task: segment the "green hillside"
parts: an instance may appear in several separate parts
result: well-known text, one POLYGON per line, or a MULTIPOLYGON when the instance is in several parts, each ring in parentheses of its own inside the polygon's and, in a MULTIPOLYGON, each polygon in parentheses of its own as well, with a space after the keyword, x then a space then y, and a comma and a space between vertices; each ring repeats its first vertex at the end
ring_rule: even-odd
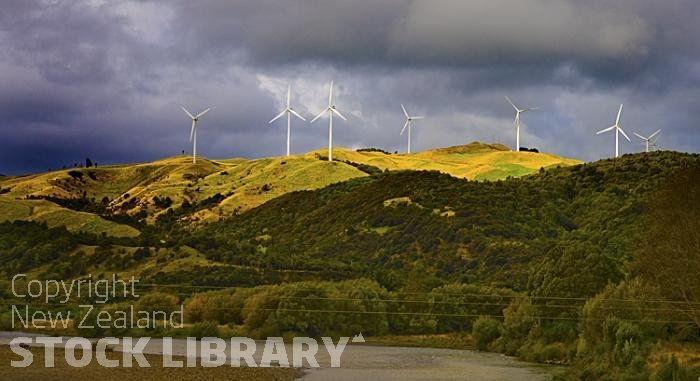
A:
MULTIPOLYGON (((569 374, 576 379, 643 379, 676 371, 696 378, 700 362, 700 286, 695 275, 700 271, 700 186, 700 157, 668 151, 629 155, 616 159, 570 166, 541 159, 528 175, 501 179, 474 181, 483 163, 510 165, 506 156, 532 161, 531 153, 512 153, 481 144, 408 155, 339 150, 335 164, 324 161, 322 151, 286 159, 202 161, 194 167, 181 157, 143 165, 80 169, 84 179, 62 178, 50 183, 52 173, 0 181, 7 223, 0 223, 0 271, 4 280, 19 272, 46 279, 118 276, 138 276, 148 297, 138 303, 144 308, 184 305, 187 324, 222 328, 221 334, 260 337, 275 335, 349 335, 360 331, 369 336, 400 335, 470 335, 474 347, 502 352, 533 361, 570 363, 569 374), (42 219, 42 206, 62 208, 65 213, 86 214, 141 234, 104 234, 99 230, 42 219), (430 155, 444 158, 430 171, 402 170, 407 161, 430 155), (463 160, 458 177, 447 174, 448 160, 463 160), (229 215, 217 212, 229 202, 238 206, 229 215), (61 197, 85 191, 86 197, 61 197), (98 197, 110 195, 104 204, 98 197)), ((107 330, 84 333, 92 335, 121 335, 125 333, 107 330)), ((130 334, 159 334, 141 330, 130 334)), ((67 309, 84 300, 72 300, 67 309)))
MULTIPOLYGON (((629 155, 617 161, 612 160, 546 171, 518 180, 487 182, 466 181, 433 171, 400 171, 352 180, 314 191, 294 192, 272 200, 246 213, 195 231, 181 243, 191 245, 219 260, 229 260, 236 264, 265 263, 278 267, 318 272, 316 276, 331 279, 357 273, 374 275, 383 286, 392 289, 404 287, 405 277, 397 284, 392 283, 392 269, 400 269, 399 274, 416 264, 432 268, 435 277, 444 281, 473 282, 524 291, 527 286, 529 266, 556 246, 569 242, 577 242, 603 253, 615 263, 621 264, 628 258, 631 244, 638 233, 645 201, 669 175, 688 163, 697 161, 696 157, 665 152, 648 155, 629 155)), ((579 289, 594 295, 598 289, 579 289)))
POLYGON ((429 151, 408 155, 391 155, 378 152, 359 152, 338 148, 335 153, 339 160, 332 163, 322 160, 327 152, 321 151, 287 157, 266 158, 253 160, 233 159, 212 161, 201 158, 194 166, 189 157, 180 156, 141 164, 80 168, 0 179, 0 218, 11 220, 43 221, 54 227, 61 220, 72 231, 84 231, 119 236, 139 235, 134 229, 103 219, 107 215, 128 215, 150 223, 170 208, 200 204, 200 207, 186 208, 189 213, 181 213, 177 218, 195 224, 216 221, 247 210, 291 191, 317 189, 333 183, 366 176, 374 171, 385 170, 425 169, 438 170, 458 177, 481 178, 502 178, 527 174, 544 167, 578 164, 576 160, 558 158, 549 154, 519 153, 510 152, 504 147, 474 143, 469 145, 429 151), (85 198, 81 208, 76 208, 76 202, 60 202, 85 198), (89 215, 76 211, 102 215, 89 215))

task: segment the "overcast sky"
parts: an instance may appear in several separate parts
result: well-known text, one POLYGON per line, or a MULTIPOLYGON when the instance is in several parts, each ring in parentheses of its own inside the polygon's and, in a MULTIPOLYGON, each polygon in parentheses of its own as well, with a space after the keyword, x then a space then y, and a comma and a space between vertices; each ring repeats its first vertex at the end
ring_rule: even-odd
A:
MULTIPOLYGON (((620 103, 624 103, 622 126, 634 141, 621 140, 621 153, 644 150, 634 131, 645 136, 662 127, 658 148, 696 152, 700 146, 700 131, 697 114, 700 104, 700 0, 469 0, 237 1, 219 0, 177 1, 48 1, 3 0, 0 15, 0 173, 13 174, 57 168, 88 157, 100 163, 148 161, 190 150, 188 118, 179 107, 184 106, 194 112, 213 107, 199 124, 199 153, 210 158, 277 156, 285 153, 285 121, 267 124, 281 109, 288 83, 292 84, 294 108, 309 119, 326 105, 329 80, 334 80, 336 106, 349 120, 334 123, 334 144, 350 148, 377 147, 391 151, 405 151, 406 138, 398 135, 404 122, 400 102, 413 114, 427 116, 413 126, 413 151, 480 141, 515 145, 514 111, 503 97, 507 95, 520 105, 540 108, 523 115, 521 145, 587 161, 614 155, 614 134, 596 135, 596 131, 613 124, 620 103)), ((292 152, 299 153, 327 146, 327 119, 310 124, 293 120, 292 152)))

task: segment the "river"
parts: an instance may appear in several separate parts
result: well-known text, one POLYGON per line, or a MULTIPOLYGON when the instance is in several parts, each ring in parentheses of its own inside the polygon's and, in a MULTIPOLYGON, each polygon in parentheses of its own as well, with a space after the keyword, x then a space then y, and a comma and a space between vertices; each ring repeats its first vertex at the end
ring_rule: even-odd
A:
MULTIPOLYGON (((318 351, 315 357, 321 368, 307 368, 302 381, 330 380, 339 381, 365 379, 384 381, 439 380, 449 381, 454 380, 473 380, 488 381, 492 380, 533 381, 551 380, 556 372, 561 371, 560 367, 546 366, 523 362, 499 354, 462 350, 351 344, 347 345, 340 358, 340 368, 330 368, 330 357, 323 344, 319 343, 318 351)), ((163 352, 163 339, 151 338, 145 348, 144 353, 159 354, 163 352)), ((181 339, 172 339, 172 355, 187 356, 186 340, 181 339)), ((0 332, 0 345, 7 345, 13 337, 34 335, 15 332, 0 332)), ((256 342, 256 351, 252 358, 259 364, 261 360, 265 341, 256 342)), ((229 344, 225 352, 230 359, 232 352, 229 344)), ((114 351, 123 351, 122 345, 116 345, 114 351)), ((291 344, 286 346, 291 361, 291 344)), ((70 339, 64 338, 63 343, 70 339)))

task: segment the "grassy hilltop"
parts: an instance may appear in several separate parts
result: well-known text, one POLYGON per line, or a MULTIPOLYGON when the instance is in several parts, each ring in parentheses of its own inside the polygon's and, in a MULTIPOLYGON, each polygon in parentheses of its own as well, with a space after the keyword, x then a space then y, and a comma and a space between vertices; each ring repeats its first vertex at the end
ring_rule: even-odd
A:
POLYGON ((102 218, 99 214, 129 214, 151 222, 171 207, 175 208, 199 203, 207 207, 193 208, 191 213, 179 217, 192 222, 210 222, 244 212, 274 198, 293 191, 318 189, 333 183, 366 176, 374 170, 437 170, 459 178, 482 179, 497 179, 509 176, 517 177, 531 173, 543 167, 575 165, 579 161, 543 154, 510 152, 505 146, 473 143, 469 145, 427 151, 414 154, 391 155, 380 152, 359 152, 338 148, 334 152, 337 161, 332 163, 322 160, 327 150, 321 150, 301 155, 250 160, 241 159, 209 160, 200 158, 195 166, 189 157, 179 156, 141 164, 80 168, 9 178, 0 180, 0 218, 7 220, 45 221, 49 226, 67 226, 69 230, 128 237, 140 234, 134 228, 102 218), (105 210, 79 211, 66 206, 60 200, 86 199, 94 204, 102 204, 105 210))

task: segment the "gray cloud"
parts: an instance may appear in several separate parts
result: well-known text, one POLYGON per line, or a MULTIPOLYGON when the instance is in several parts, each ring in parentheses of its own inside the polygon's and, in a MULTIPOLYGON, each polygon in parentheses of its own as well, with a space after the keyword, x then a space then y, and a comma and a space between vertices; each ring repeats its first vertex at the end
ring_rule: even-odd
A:
MULTIPOLYGON (((610 124, 620 102, 625 104, 623 122, 627 131, 649 132, 663 126, 660 148, 696 151, 700 140, 694 116, 700 96, 700 25, 695 20, 700 4, 694 0, 642 1, 503 0, 483 1, 257 1, 85 1, 81 2, 7 1, 0 16, 0 71, 0 137, 4 145, 0 153, 0 173, 16 173, 53 168, 89 157, 102 163, 148 160, 189 150, 189 122, 179 106, 195 109, 214 107, 201 123, 199 152, 210 157, 256 157, 282 154, 284 147, 283 126, 266 124, 277 113, 288 82, 292 82, 297 109, 309 116, 322 109, 329 80, 336 80, 338 107, 351 117, 337 126, 336 144, 350 147, 369 146, 404 151, 406 138, 398 135, 403 123, 399 102, 428 117, 414 129, 414 150, 481 140, 513 144, 512 110, 502 97, 507 94, 520 103, 541 107, 524 117, 523 143, 562 155, 589 160, 611 156, 612 140, 593 132, 610 124)), ((326 146, 327 125, 321 120, 313 124, 296 123, 294 127, 293 151, 302 152, 326 146)), ((638 142, 622 144, 622 152, 639 151, 638 142)))

